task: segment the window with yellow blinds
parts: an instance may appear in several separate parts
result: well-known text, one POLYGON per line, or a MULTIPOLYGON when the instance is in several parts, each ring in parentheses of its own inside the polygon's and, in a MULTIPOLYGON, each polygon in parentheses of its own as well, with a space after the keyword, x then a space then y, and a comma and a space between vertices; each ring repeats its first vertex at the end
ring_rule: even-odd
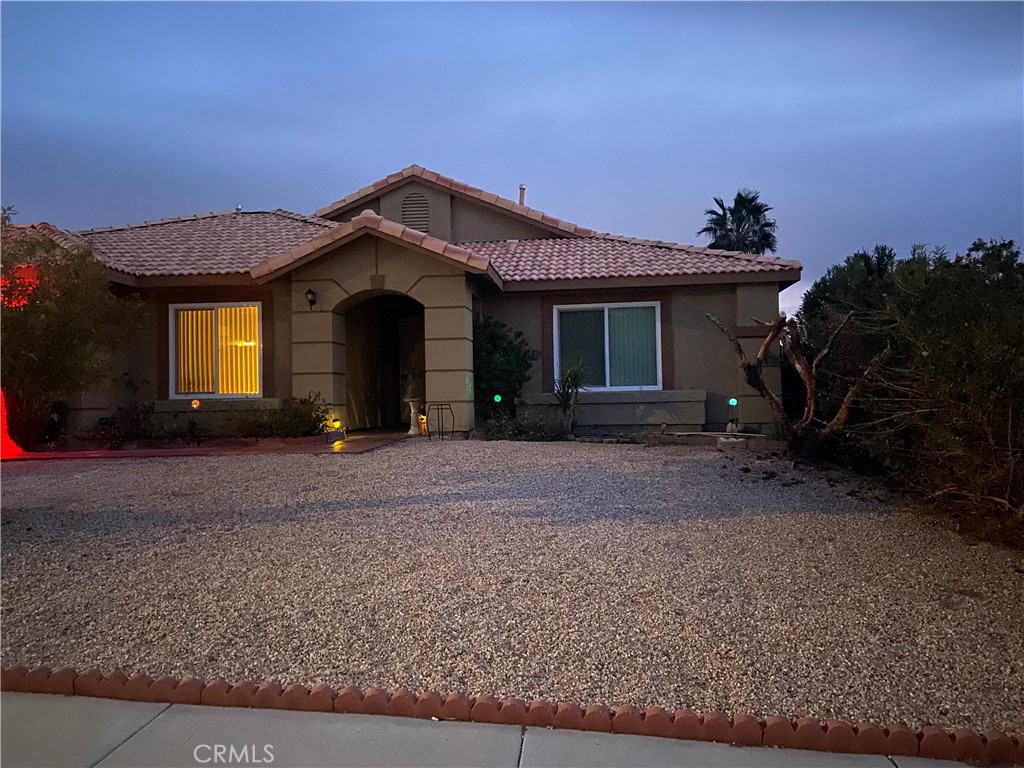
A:
POLYGON ((198 394, 213 397, 252 397, 261 395, 261 304, 221 304, 170 305, 171 345, 171 397, 191 397, 198 394))

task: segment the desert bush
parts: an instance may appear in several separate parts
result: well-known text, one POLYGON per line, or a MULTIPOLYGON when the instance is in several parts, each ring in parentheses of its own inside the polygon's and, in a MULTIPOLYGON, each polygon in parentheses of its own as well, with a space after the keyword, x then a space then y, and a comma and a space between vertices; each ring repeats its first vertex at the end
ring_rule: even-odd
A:
POLYGON ((129 442, 157 439, 164 436, 153 421, 154 406, 153 402, 134 402, 127 406, 118 408, 115 415, 99 419, 94 427, 85 431, 81 437, 102 442, 112 449, 116 449, 129 442))
POLYGON ((257 408, 247 412, 236 421, 237 436, 255 438, 282 438, 312 436, 325 433, 329 411, 328 407, 318 391, 305 398, 286 398, 279 409, 257 408))
POLYGON ((9 225, 10 210, 5 208, 0 224, 0 286, 2 290, 0 329, 3 350, 0 367, 11 436, 22 445, 29 446, 52 439, 61 426, 62 403, 109 380, 111 360, 130 343, 141 324, 143 305, 137 296, 118 297, 112 292, 105 268, 85 249, 65 248, 33 230, 23 230, 9 225))
POLYGON ((474 321, 473 361, 474 365, 474 394, 476 413, 483 421, 502 415, 513 415, 524 386, 529 380, 533 364, 539 357, 539 353, 530 346, 520 331, 514 331, 505 324, 490 316, 485 315, 474 321), (500 403, 495 402, 495 395, 502 397, 500 403))
POLYGON ((569 435, 561 421, 540 416, 529 417, 521 415, 514 415, 505 413, 481 422, 477 428, 485 440, 506 440, 547 442, 563 440, 569 435))
POLYGON ((863 255, 852 257, 812 286, 800 314, 811 338, 828 338, 843 313, 854 312, 846 341, 837 339, 836 351, 823 372, 832 382, 819 390, 821 410, 827 414, 838 408, 836 393, 874 351, 888 345, 894 353, 863 393, 836 445, 822 445, 821 450, 875 464, 922 498, 960 502, 974 510, 1008 514, 1024 521, 1024 266, 1014 242, 976 240, 964 254, 951 259, 940 249, 930 251, 918 245, 907 260, 883 259, 882 269, 866 270, 863 255))
POLYGON ((209 435, 209 430, 202 424, 200 415, 194 411, 186 414, 174 413, 170 422, 159 435, 160 438, 172 441, 180 441, 187 445, 200 445, 209 435))

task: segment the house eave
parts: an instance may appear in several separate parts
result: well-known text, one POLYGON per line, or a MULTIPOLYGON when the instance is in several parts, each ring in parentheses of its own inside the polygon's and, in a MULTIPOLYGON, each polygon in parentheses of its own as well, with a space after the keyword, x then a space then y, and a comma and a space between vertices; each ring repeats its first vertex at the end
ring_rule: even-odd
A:
POLYGON ((624 288, 640 288, 691 285, 748 283, 778 283, 780 290, 793 284, 800 280, 801 270, 784 270, 771 272, 720 273, 688 275, 667 275, 632 277, 621 277, 516 281, 505 281, 503 290, 509 292, 530 292, 560 290, 578 290, 624 288))

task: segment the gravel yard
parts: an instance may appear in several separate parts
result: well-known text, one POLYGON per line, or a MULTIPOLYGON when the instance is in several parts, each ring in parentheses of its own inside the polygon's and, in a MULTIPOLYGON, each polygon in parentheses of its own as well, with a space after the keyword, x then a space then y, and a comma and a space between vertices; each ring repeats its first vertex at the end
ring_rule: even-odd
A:
POLYGON ((1024 558, 1021 553, 965 539, 939 522, 889 506, 873 487, 832 472, 704 449, 572 443, 554 444, 410 441, 358 456, 277 455, 14 463, 2 466, 2 662, 184 675, 466 692, 604 703, 814 716, 1024 731, 1024 558))

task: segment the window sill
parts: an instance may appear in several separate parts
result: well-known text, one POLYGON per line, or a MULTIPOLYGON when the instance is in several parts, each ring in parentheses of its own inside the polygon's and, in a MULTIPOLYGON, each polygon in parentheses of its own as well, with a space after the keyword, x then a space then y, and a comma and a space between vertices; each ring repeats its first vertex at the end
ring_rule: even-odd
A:
MULTIPOLYGON (((588 392, 581 392, 578 401, 580 405, 596 404, 641 403, 704 402, 708 398, 705 390, 692 389, 670 390, 631 390, 592 390, 588 392)), ((552 393, 530 393, 522 395, 524 402, 528 405, 552 405, 552 393)))

